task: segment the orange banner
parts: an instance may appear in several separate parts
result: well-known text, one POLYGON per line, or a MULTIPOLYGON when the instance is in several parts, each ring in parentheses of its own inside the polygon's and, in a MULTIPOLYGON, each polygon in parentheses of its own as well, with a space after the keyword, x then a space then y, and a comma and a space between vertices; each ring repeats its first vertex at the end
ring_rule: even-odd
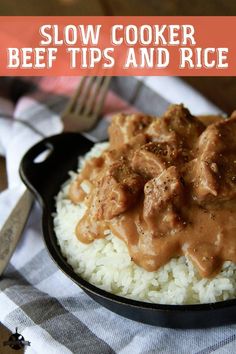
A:
POLYGON ((126 76, 134 75, 207 76, 236 76, 236 42, 234 36, 234 32, 236 25, 236 17, 114 17, 18 17, 0 17, 0 76, 13 76, 89 75, 126 76))

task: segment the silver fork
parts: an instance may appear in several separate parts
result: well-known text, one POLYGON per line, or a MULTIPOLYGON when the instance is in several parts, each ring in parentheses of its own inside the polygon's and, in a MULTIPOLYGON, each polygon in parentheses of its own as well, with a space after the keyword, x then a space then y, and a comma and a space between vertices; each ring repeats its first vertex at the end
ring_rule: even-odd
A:
MULTIPOLYGON (((83 77, 80 82, 78 87, 62 115, 64 126, 64 130, 75 131, 80 132, 89 130, 94 126, 98 119, 109 87, 111 77, 88 77, 90 78, 83 77)), ((0 231, 0 276, 2 275, 16 247, 22 233, 31 209, 33 201, 33 197, 29 190, 26 189, 18 201, 2 227, 0 231)))
POLYGON ((94 126, 98 119, 102 108, 104 103, 105 97, 108 90, 111 77, 83 77, 74 95, 71 99, 68 105, 62 115, 65 130, 81 132, 82 131, 88 131, 94 126))

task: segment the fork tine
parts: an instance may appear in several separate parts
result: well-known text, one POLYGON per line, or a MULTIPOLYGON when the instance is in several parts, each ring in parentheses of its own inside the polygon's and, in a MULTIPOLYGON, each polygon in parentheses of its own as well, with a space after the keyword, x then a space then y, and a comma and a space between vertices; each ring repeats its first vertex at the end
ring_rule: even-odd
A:
POLYGON ((88 115, 92 112, 94 104, 95 104, 96 99, 99 94, 100 87, 102 83, 103 79, 102 75, 101 77, 96 77, 94 84, 93 89, 90 96, 89 95, 88 101, 84 110, 84 115, 88 115))
POLYGON ((111 79, 111 77, 105 77, 101 87, 99 96, 98 100, 95 105, 94 108, 92 115, 96 117, 98 117, 100 113, 103 106, 107 91, 108 91, 109 86, 111 79))
POLYGON ((108 88, 111 77, 105 77, 107 78, 101 77, 84 78, 79 82, 79 86, 62 116, 64 123, 64 129, 68 131, 86 131, 90 130, 97 120, 103 104, 108 88))
POLYGON ((75 93, 72 97, 64 112, 62 114, 62 119, 64 119, 71 113, 75 106, 77 102, 79 96, 81 92, 85 82, 86 78, 87 77, 82 77, 82 79, 81 79, 77 89, 75 93))
POLYGON ((77 103, 75 109, 74 108, 75 114, 81 114, 86 106, 85 102, 88 97, 92 87, 93 83, 95 79, 95 77, 88 77, 87 81, 88 81, 81 93, 80 101, 77 101, 77 103))

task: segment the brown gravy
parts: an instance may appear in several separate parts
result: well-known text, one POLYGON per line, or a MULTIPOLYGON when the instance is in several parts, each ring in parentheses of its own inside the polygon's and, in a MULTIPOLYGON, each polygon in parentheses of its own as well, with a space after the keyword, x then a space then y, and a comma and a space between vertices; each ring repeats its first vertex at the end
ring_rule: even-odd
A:
POLYGON ((114 117, 109 129, 110 147, 98 158, 93 158, 88 162, 70 187, 69 196, 74 203, 84 201, 87 205, 87 211, 77 225, 76 232, 78 239, 87 244, 95 239, 105 237, 104 231, 109 229, 126 243, 131 257, 134 262, 148 271, 154 271, 176 256, 187 255, 193 262, 203 277, 211 277, 220 271, 223 262, 229 260, 236 263, 236 142, 234 138, 236 131, 236 117, 224 120, 220 117, 208 116, 197 118, 191 115, 189 111, 181 105, 172 105, 164 116, 157 119, 141 115, 119 115, 114 117), (81 181, 89 184, 91 191, 87 195, 81 187, 81 181))

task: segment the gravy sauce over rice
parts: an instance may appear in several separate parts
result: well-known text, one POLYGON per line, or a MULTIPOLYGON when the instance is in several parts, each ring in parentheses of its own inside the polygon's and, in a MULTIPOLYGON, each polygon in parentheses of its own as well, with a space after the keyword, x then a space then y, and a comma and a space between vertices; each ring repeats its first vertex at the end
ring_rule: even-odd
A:
POLYGON ((106 237, 105 230, 109 229, 116 236, 125 242, 132 260, 147 271, 155 271, 175 257, 185 255, 192 260, 202 277, 212 277, 220 270, 224 261, 236 261, 236 116, 223 120, 219 117, 195 117, 181 105, 172 105, 162 118, 157 119, 139 114, 127 115, 119 114, 113 118, 109 131, 110 144, 108 149, 99 157, 88 160, 76 179, 70 184, 69 197, 74 204, 84 202, 88 208, 76 228, 76 235, 81 242, 88 244, 99 238, 106 237))

